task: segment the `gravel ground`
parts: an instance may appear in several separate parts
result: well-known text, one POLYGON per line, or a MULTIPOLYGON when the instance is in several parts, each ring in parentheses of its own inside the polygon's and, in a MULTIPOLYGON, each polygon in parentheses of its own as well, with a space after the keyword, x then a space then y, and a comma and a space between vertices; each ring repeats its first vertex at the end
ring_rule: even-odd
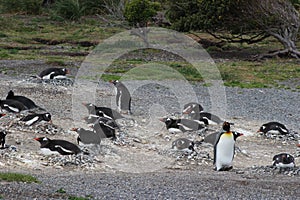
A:
MULTIPOLYGON (((1 151, 0 165, 3 171, 29 173, 41 180, 40 184, 0 182, 0 196, 4 199, 70 199, 70 197, 85 197, 89 199, 296 199, 299 195, 299 179, 300 171, 297 167, 290 172, 282 173, 267 167, 271 164, 273 155, 282 152, 286 152, 295 156, 297 166, 300 154, 295 145, 296 140, 275 139, 265 138, 255 133, 259 126, 266 122, 275 120, 283 123, 294 132, 298 132, 300 128, 299 92, 293 92, 289 90, 262 89, 219 88, 218 93, 213 95, 220 103, 209 100, 214 88, 206 87, 201 84, 189 84, 183 81, 157 81, 153 82, 139 81, 130 81, 125 83, 133 94, 132 105, 132 117, 137 122, 133 126, 130 121, 123 121, 119 122, 130 126, 124 127, 124 140, 115 145, 110 141, 103 141, 101 147, 93 149, 92 157, 84 157, 82 161, 74 165, 61 164, 65 158, 57 157, 46 158, 39 154, 39 146, 32 138, 37 136, 46 135, 50 137, 63 138, 75 142, 76 134, 69 131, 73 126, 82 127, 86 126, 81 119, 87 114, 86 109, 75 105, 89 99, 84 91, 81 97, 80 85, 70 86, 71 81, 56 83, 40 83, 32 81, 29 76, 38 72, 37 67, 41 65, 40 69, 48 67, 43 62, 11 61, 13 68, 22 70, 11 70, 9 61, 0 61, 0 68, 5 71, 0 76, 0 94, 4 99, 9 89, 13 89, 16 94, 21 94, 30 98, 53 115, 53 123, 59 131, 52 134, 46 132, 42 133, 44 126, 36 126, 32 129, 19 126, 17 122, 9 128, 10 133, 7 137, 7 143, 17 148, 17 152, 8 149, 1 151), (178 135, 171 135, 166 131, 164 125, 156 119, 165 115, 178 115, 184 103, 195 100, 199 101, 207 111, 214 110, 225 119, 235 123, 234 129, 243 131, 246 136, 238 139, 237 144, 243 152, 237 152, 234 161, 234 169, 229 172, 216 172, 212 170, 212 145, 198 146, 199 155, 190 158, 169 152, 170 145, 173 140, 180 137, 186 137, 196 140, 201 140, 201 136, 193 133, 178 135), (35 70, 25 71, 26 66, 30 69, 35 65, 35 70), (77 93, 82 99, 77 100, 77 93), (222 95, 222 89, 226 92, 222 95)), ((114 89, 109 83, 93 83, 96 88, 89 88, 91 93, 95 90, 96 104, 115 107, 114 89)), ((1 128, 7 128, 9 123, 19 117, 11 114, 1 119, 1 128)), ((72 70, 72 76, 76 75, 76 66, 72 70)), ((216 131, 221 127, 211 127, 216 131)))

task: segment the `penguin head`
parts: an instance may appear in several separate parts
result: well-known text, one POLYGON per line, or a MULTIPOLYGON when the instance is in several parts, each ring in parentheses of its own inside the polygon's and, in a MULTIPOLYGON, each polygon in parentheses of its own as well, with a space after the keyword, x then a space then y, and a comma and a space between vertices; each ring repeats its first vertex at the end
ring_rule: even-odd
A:
POLYGON ((46 137, 37 137, 39 138, 35 138, 33 139, 39 142, 40 142, 41 146, 41 147, 45 146, 49 143, 50 139, 46 137))
POLYGON ((14 97, 14 93, 11 89, 8 93, 7 98, 14 97))
POLYGON ((109 82, 116 86, 117 85, 121 82, 118 80, 113 80, 109 81, 109 82))
POLYGON ((225 121, 223 124, 223 127, 222 127, 224 131, 229 132, 230 130, 230 123, 225 121))
POLYGON ((266 132, 266 126, 264 125, 262 125, 257 132, 264 132, 262 133, 266 132))
POLYGON ((275 155, 273 158, 273 166, 276 166, 276 164, 287 164, 294 163, 294 157, 292 155, 285 153, 280 153, 282 154, 275 155))
POLYGON ((49 113, 45 113, 42 115, 43 119, 43 120, 51 122, 51 114, 49 113))
POLYGON ((234 141, 235 140, 240 136, 243 136, 245 134, 237 132, 233 131, 235 132, 232 132, 234 137, 234 141))

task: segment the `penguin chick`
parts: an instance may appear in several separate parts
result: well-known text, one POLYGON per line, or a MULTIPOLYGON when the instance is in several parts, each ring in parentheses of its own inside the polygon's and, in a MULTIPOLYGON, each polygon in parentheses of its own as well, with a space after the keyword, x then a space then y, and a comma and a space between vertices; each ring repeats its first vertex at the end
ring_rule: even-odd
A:
POLYGON ((226 171, 232 169, 232 162, 234 157, 235 149, 235 142, 237 138, 238 137, 243 135, 242 133, 234 132, 230 131, 230 123, 228 122, 224 122, 222 128, 223 129, 217 137, 214 146, 214 164, 216 168, 217 171, 226 171))

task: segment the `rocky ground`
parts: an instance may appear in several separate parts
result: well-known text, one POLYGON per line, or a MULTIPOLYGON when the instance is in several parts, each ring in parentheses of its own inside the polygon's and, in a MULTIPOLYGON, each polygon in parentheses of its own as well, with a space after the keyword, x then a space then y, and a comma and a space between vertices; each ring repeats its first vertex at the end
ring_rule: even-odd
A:
POLYGON ((287 90, 267 89, 251 89, 225 88, 225 95, 227 102, 216 108, 210 96, 210 88, 200 83, 187 84, 180 81, 157 81, 153 82, 137 81, 126 82, 129 89, 133 91, 132 108, 133 115, 127 117, 131 119, 117 121, 122 125, 118 140, 114 142, 108 139, 103 140, 100 146, 81 147, 91 154, 70 157, 56 156, 43 156, 39 150, 39 143, 32 138, 39 136, 45 136, 52 138, 66 139, 75 143, 77 134, 69 129, 73 127, 87 127, 82 118, 86 116, 87 112, 81 103, 90 100, 93 95, 97 105, 115 107, 114 86, 104 82, 91 82, 95 86, 88 91, 83 90, 82 86, 86 82, 76 82, 75 78, 77 67, 71 66, 71 79, 64 81, 54 81, 42 82, 30 77, 48 66, 41 61, 1 61, 0 90, 1 99, 5 98, 8 91, 12 88, 15 93, 26 96, 32 99, 40 106, 52 114, 53 124, 41 123, 32 127, 28 127, 20 123, 18 119, 27 113, 15 114, 8 114, 1 119, 0 127, 10 133, 6 136, 8 148, 0 151, 0 163, 2 172, 18 172, 27 173, 37 177, 42 182, 38 184, 0 182, 0 194, 3 199, 67 199, 71 196, 95 199, 234 199, 296 199, 299 194, 300 167, 281 171, 271 167, 273 155, 283 152, 289 153, 295 157, 297 165, 300 161, 300 153, 295 144, 299 139, 300 121, 299 93, 287 90), (237 139, 237 145, 240 150, 236 152, 233 170, 228 172, 215 172, 212 165, 213 151, 212 145, 204 143, 199 144, 196 148, 197 154, 187 155, 171 150, 171 142, 178 138, 185 137, 197 141, 201 141, 204 135, 220 129, 220 126, 210 126, 208 133, 187 133, 173 135, 169 134, 158 118, 165 115, 179 115, 184 103, 193 100, 193 93, 206 110, 222 110, 221 114, 224 119, 234 123, 233 129, 242 132, 246 135, 237 139), (291 134, 285 137, 273 135, 268 137, 255 133, 263 123, 274 120, 284 123, 291 130, 291 134))

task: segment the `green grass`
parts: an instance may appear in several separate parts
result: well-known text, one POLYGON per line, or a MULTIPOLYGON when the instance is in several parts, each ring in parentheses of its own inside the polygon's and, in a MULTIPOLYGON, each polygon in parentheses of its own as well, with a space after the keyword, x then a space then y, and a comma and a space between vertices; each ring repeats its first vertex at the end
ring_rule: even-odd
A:
MULTIPOLYGON (((84 55, 89 53, 95 49, 96 45, 109 37, 126 30, 123 26, 111 26, 97 17, 83 17, 76 23, 69 21, 58 21, 46 15, 39 16, 2 14, 0 17, 0 59, 10 60, 44 60, 47 64, 61 66, 66 66, 70 62, 82 62, 87 57, 84 55)), ((266 60, 260 62, 252 61, 246 61, 250 55, 265 53, 271 50, 282 48, 281 46, 275 39, 271 38, 264 41, 252 45, 242 44, 227 44, 220 47, 212 46, 207 48, 207 51, 218 58, 225 58, 220 62, 217 60, 216 64, 218 68, 226 86, 248 88, 261 88, 268 87, 289 88, 280 82, 300 77, 300 69, 296 60, 275 58, 266 60)), ((114 79, 152 79, 156 80, 169 79, 185 79, 191 81, 203 81, 203 78, 193 66, 182 59, 177 60, 165 58, 161 59, 160 55, 162 50, 156 49, 146 49, 132 52, 129 57, 116 59, 103 73, 102 79, 106 81, 114 79), (155 55, 151 61, 148 60, 149 54, 155 55)), ((110 48, 125 48, 136 45, 133 41, 123 41, 112 44, 117 46, 110 46, 100 45, 99 48, 103 48, 109 52, 110 48)), ((211 36, 205 33, 198 33, 198 37, 215 42, 219 42, 211 36)), ((96 72, 94 77, 85 77, 88 79, 97 79, 96 72)), ((293 89, 299 90, 300 86, 297 86, 293 89)), ((203 73, 209 74, 209 70, 203 73)))
POLYGON ((40 183, 40 181, 34 177, 30 175, 15 173, 0 173, 0 180, 4 181, 13 182, 18 182, 35 183, 40 183))

